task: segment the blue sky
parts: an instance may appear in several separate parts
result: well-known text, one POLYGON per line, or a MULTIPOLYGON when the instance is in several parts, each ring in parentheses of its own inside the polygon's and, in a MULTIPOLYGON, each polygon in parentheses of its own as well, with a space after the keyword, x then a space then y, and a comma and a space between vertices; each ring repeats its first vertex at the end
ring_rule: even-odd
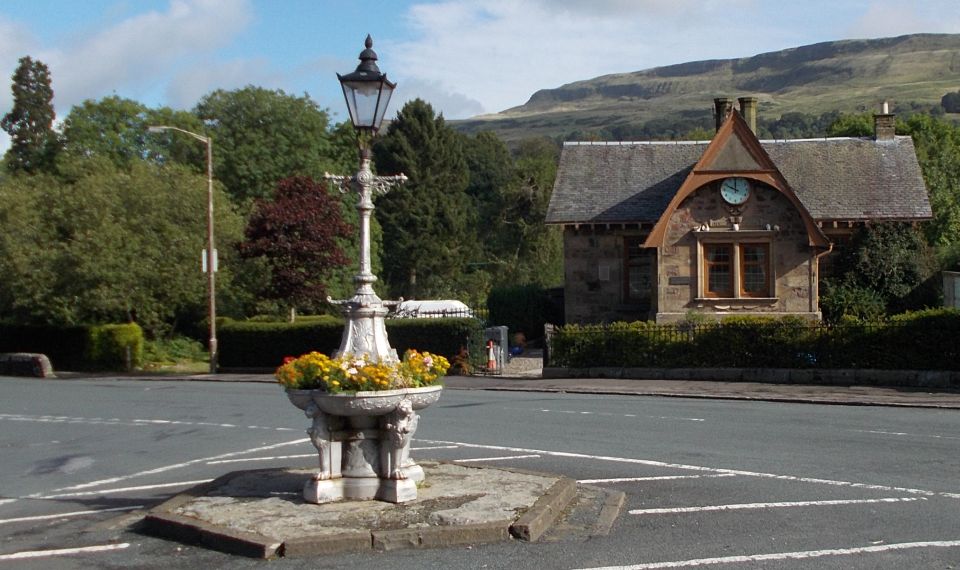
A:
MULTIPOLYGON (((741 57, 828 40, 883 37, 922 32, 960 33, 960 1, 950 0, 506 0, 3 0, 0 4, 0 76, 9 78, 23 54, 39 59, 51 68, 58 119, 81 101, 117 94, 156 107, 192 108, 203 95, 217 88, 232 89, 251 84, 310 96, 340 120, 346 115, 335 73, 353 70, 367 32, 373 36, 381 67, 399 86, 390 115, 406 100, 421 96, 447 117, 454 119, 501 111, 524 103, 536 90, 599 76, 703 59, 741 57)), ((12 103, 7 82, 0 89, 0 114, 8 112, 12 103)), ((5 132, 0 134, 0 151, 8 146, 5 132)))

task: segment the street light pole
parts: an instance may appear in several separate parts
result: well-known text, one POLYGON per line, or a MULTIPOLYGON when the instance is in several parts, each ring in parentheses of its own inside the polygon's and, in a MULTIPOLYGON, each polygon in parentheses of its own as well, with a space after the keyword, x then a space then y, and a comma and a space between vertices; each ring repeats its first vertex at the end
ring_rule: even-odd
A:
POLYGON ((352 123, 357 133, 360 168, 354 176, 341 176, 325 173, 325 178, 339 186, 342 192, 356 192, 359 196, 357 207, 360 220, 360 244, 359 273, 354 277, 355 293, 351 299, 338 301, 328 298, 330 302, 343 306, 346 323, 337 356, 365 356, 375 362, 397 362, 398 357, 388 340, 384 320, 389 311, 387 307, 398 302, 383 301, 374 291, 373 284, 377 279, 372 273, 370 227, 372 213, 374 209, 373 198, 374 193, 386 194, 392 187, 404 184, 408 178, 402 174, 391 176, 378 176, 373 174, 371 166, 371 142, 379 129, 396 84, 389 81, 376 65, 377 55, 372 48, 372 39, 368 34, 364 48, 359 57, 360 63, 354 72, 344 75, 338 75, 352 123))
POLYGON ((206 145, 207 187, 207 237, 206 260, 208 288, 208 302, 209 336, 208 344, 209 356, 209 371, 212 375, 217 372, 218 348, 216 329, 215 272, 215 260, 213 184, 212 139, 208 136, 203 136, 181 128, 170 126, 150 126, 147 131, 155 133, 170 130, 181 132, 201 141, 206 145))

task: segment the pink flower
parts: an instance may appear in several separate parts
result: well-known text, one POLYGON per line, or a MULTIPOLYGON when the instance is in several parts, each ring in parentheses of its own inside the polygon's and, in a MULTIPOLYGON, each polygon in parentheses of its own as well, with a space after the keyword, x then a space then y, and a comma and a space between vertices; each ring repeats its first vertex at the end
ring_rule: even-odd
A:
POLYGON ((430 356, 426 356, 423 360, 424 364, 427 368, 431 368, 433 364, 433 360, 430 356))

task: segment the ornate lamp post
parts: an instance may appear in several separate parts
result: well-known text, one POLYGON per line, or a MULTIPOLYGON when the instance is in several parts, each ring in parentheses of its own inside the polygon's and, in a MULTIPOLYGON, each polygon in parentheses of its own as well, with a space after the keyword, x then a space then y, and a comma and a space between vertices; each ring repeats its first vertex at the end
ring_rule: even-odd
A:
POLYGON ((208 344, 209 354, 209 372, 214 375, 217 371, 218 355, 218 346, 216 328, 215 270, 216 266, 214 232, 213 183, 212 156, 212 141, 211 137, 201 135, 187 130, 172 126, 148 126, 148 132, 159 133, 168 130, 176 131, 190 136, 206 144, 207 190, 207 230, 206 267, 208 282, 208 302, 209 336, 208 344))
POLYGON ((389 306, 397 302, 385 302, 378 297, 372 286, 377 279, 372 273, 371 262, 370 218, 374 209, 373 193, 386 194, 393 186, 405 183, 408 178, 402 174, 393 176, 375 176, 371 169, 371 142, 379 129, 396 84, 387 80, 386 74, 379 71, 371 37, 367 35, 364 48, 359 57, 360 63, 354 72, 338 76, 347 104, 351 121, 357 133, 360 162, 360 170, 351 177, 325 174, 325 178, 336 183, 344 193, 352 191, 359 193, 358 211, 360 216, 360 254, 359 273, 354 277, 355 293, 351 299, 338 301, 328 298, 330 302, 342 306, 347 321, 336 356, 348 355, 367 356, 370 361, 397 362, 398 358, 396 351, 390 347, 384 322, 389 306))

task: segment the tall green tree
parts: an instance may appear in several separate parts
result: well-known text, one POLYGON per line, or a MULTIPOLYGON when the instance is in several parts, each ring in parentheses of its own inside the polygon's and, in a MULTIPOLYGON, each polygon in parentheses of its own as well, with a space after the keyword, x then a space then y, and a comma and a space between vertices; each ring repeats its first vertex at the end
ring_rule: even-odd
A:
POLYGON ((503 256, 501 265, 503 269, 498 284, 535 284, 548 287, 561 284, 563 279, 562 234, 559 228, 545 225, 546 213, 556 176, 560 150, 552 140, 542 137, 521 140, 515 154, 516 179, 514 184, 509 186, 503 198, 504 207, 500 215, 498 248, 503 256))
MULTIPOLYGON (((84 165, 70 169, 77 174, 68 181, 46 174, 8 178, 0 187, 0 261, 0 318, 56 324, 123 322, 133 317, 153 335, 170 331, 183 318, 201 320, 206 313, 206 280, 200 269, 200 252, 206 240, 206 178, 178 166, 162 167, 141 162, 120 170, 105 159, 86 159, 84 165)), ((221 189, 217 188, 216 233, 219 252, 218 300, 224 314, 234 314, 233 304, 244 295, 234 292, 233 280, 237 265, 231 257, 232 244, 240 239, 244 221, 230 207, 221 189)))
POLYGON ((0 121, 0 126, 10 135, 11 145, 6 156, 7 168, 13 172, 35 173, 42 171, 51 165, 57 150, 57 138, 53 128, 55 116, 50 72, 45 64, 28 56, 19 59, 19 64, 12 77, 13 107, 0 121))
POLYGON ((472 198, 478 215, 477 236, 486 251, 496 238, 497 223, 504 206, 503 200, 508 188, 516 182, 517 174, 515 170, 513 158, 505 143, 492 131, 479 132, 475 137, 463 137, 464 155, 469 173, 469 181, 465 192, 472 198))
POLYGON ((934 306, 939 303, 939 289, 935 277, 938 267, 934 256, 921 231, 910 224, 890 222, 870 225, 857 231, 836 262, 836 276, 826 281, 826 293, 823 305, 828 317, 835 319, 844 312, 854 315, 870 314, 876 312, 871 307, 879 304, 889 315, 934 306), (852 306, 847 307, 837 299, 853 300, 852 306))
POLYGON ((229 194, 239 203, 250 203, 257 198, 270 198, 277 181, 292 176, 301 175, 319 179, 325 171, 340 166, 329 158, 331 151, 328 114, 307 96, 297 97, 278 90, 248 86, 234 91, 217 90, 203 97, 193 111, 205 123, 216 144, 216 151, 214 156, 216 177, 225 185, 229 194))
POLYGON ((925 228, 928 241, 933 245, 944 250, 960 248, 960 125, 946 120, 921 114, 915 114, 908 118, 905 124, 898 124, 898 129, 912 136, 929 195, 934 218, 925 228))
POLYGON ((394 293, 410 298, 461 296, 471 288, 465 270, 477 250, 475 233, 469 232, 476 215, 473 202, 467 194, 468 170, 464 157, 461 138, 429 104, 418 99, 406 103, 374 146, 375 165, 381 173, 405 173, 410 181, 377 200, 375 214, 384 231, 384 277, 394 293))
POLYGON ((74 107, 63 121, 62 140, 64 154, 71 159, 82 158, 102 158, 121 168, 129 168, 132 164, 147 159, 165 163, 173 162, 180 163, 202 173, 206 172, 205 145, 187 136, 167 131, 154 134, 148 133, 149 126, 172 126, 203 135, 205 126, 195 115, 186 111, 178 111, 168 108, 151 109, 136 101, 116 96, 109 96, 98 100, 87 100, 74 107))
POLYGON ((834 137, 865 137, 874 135, 874 120, 871 113, 863 113, 859 114, 843 114, 836 118, 827 128, 827 136, 834 137))

